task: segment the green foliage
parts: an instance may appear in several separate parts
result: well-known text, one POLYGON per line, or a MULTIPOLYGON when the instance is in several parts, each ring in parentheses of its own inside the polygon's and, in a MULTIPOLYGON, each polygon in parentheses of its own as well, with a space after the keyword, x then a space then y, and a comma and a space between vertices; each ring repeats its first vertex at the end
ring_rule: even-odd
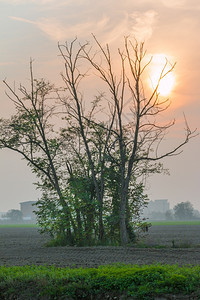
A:
MULTIPOLYGON (((38 209, 36 212, 38 223, 41 228, 41 232, 48 232, 52 237, 52 241, 48 242, 48 246, 74 245, 79 246, 106 245, 120 245, 120 226, 119 222, 120 204, 120 175, 118 167, 112 165, 108 158, 105 162, 106 171, 104 175, 104 197, 103 205, 101 209, 103 219, 104 231, 104 238, 101 242, 98 237, 99 227, 99 217, 100 209, 96 193, 89 167, 83 156, 81 160, 74 157, 71 158, 70 166, 73 171, 71 174, 66 176, 62 192, 63 199, 67 203, 70 210, 71 216, 70 220, 66 218, 65 213, 55 192, 49 189, 49 185, 44 182, 40 187, 43 191, 43 196, 38 200, 37 205, 38 209), (71 237, 67 237, 67 228, 72 229, 71 233, 71 237)), ((134 243, 137 237, 135 231, 139 224, 143 223, 143 220, 140 220, 140 215, 141 209, 147 204, 147 197, 144 193, 144 187, 142 183, 137 183, 135 178, 132 175, 131 184, 129 190, 129 198, 127 204, 126 214, 127 218, 127 229, 129 233, 130 243, 134 243)))
POLYGON ((46 194, 43 194, 42 198, 38 200, 36 204, 38 208, 35 212, 37 216, 38 223, 41 233, 47 233, 51 236, 52 240, 49 245, 56 246, 75 245, 75 233, 71 233, 71 229, 72 225, 63 208, 60 204, 56 194, 51 192, 47 192, 46 194))
POLYGON ((168 294, 178 295, 183 294, 200 296, 199 284, 200 276, 200 266, 187 266, 179 267, 176 265, 142 265, 144 266, 133 265, 115 264, 86 269, 82 268, 75 269, 65 268, 57 268, 53 266, 46 267, 44 266, 27 266, 21 267, 17 266, 11 267, 0 267, 0 293, 1 299, 33 299, 64 299, 89 299, 108 299, 119 299, 123 295, 124 299, 154 299, 156 296, 168 294))
POLYGON ((188 220, 196 218, 194 216, 194 210, 192 205, 188 200, 187 202, 183 202, 179 203, 175 206, 173 210, 174 210, 174 215, 175 219, 180 220, 188 220))
MULTIPOLYGON (((42 192, 42 196, 37 203, 37 220, 42 232, 48 232, 52 238, 51 245, 122 245, 134 243, 137 239, 136 230, 139 224, 144 222, 140 218, 143 207, 148 203, 148 198, 144 191, 144 176, 154 173, 161 173, 163 169, 162 164, 155 161, 160 159, 155 151, 162 140, 161 135, 174 124, 161 125, 156 122, 155 116, 165 110, 165 101, 160 103, 155 98, 157 91, 153 93, 148 101, 141 93, 142 74, 147 65, 142 61, 145 55, 143 45, 129 43, 125 37, 124 51, 119 51, 122 68, 120 77, 113 71, 109 47, 106 53, 95 38, 101 58, 102 64, 97 64, 96 55, 90 60, 90 52, 74 41, 69 46, 59 45, 60 54, 65 60, 66 74, 61 74, 64 81, 64 88, 56 88, 45 79, 34 79, 32 64, 30 60, 30 84, 29 89, 20 84, 19 88, 15 90, 5 80, 4 83, 8 90, 8 96, 15 108, 15 113, 10 119, 0 119, 0 147, 12 150, 20 154, 37 178, 36 186, 42 192), (85 76, 79 68, 83 61, 91 63, 92 69, 97 71, 108 87, 108 93, 101 92, 90 101, 85 102, 83 94, 79 89, 79 83, 85 76), (126 101, 130 106, 130 118, 123 118, 128 111, 124 111, 126 101), (128 79, 130 69, 133 73, 133 82, 128 79)), ((187 129, 186 142, 191 132, 187 129)), ((164 67, 162 75, 166 72, 164 67)), ((170 155, 177 150, 173 150, 170 155)))

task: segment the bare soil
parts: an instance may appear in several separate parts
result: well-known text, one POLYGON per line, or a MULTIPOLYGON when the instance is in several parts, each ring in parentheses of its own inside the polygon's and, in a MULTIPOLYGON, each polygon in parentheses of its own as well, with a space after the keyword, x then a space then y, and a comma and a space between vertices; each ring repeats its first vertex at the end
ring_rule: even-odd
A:
POLYGON ((54 265, 60 267, 96 267, 103 264, 110 264, 119 262, 129 264, 149 264, 156 263, 186 265, 184 264, 200 265, 200 248, 195 246, 200 244, 200 237, 199 232, 200 226, 192 225, 186 228, 182 226, 154 226, 150 228, 148 236, 142 241, 152 247, 146 248, 126 247, 47 247, 43 244, 48 240, 48 236, 40 235, 37 228, 0 228, 0 265, 5 265, 9 266, 14 265, 54 265), (175 245, 187 243, 193 243, 194 247, 188 248, 172 248, 172 240, 174 240, 175 245), (168 248, 156 248, 151 245, 157 245, 165 244, 168 248))

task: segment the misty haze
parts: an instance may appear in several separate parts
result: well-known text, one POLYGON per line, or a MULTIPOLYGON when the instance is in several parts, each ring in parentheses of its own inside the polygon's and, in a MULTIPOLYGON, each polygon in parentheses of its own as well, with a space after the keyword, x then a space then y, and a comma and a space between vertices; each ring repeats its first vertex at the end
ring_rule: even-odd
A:
POLYGON ((0 0, 1 19, 0 92, 1 97, 0 134, 0 299, 38 300, 43 299, 141 299, 145 300, 190 299, 200 299, 199 283, 200 277, 200 191, 199 186, 200 170, 199 151, 200 147, 199 124, 200 103, 199 66, 200 59, 199 16, 200 6, 198 0, 184 0, 100 1, 42 0, 28 1, 0 0))

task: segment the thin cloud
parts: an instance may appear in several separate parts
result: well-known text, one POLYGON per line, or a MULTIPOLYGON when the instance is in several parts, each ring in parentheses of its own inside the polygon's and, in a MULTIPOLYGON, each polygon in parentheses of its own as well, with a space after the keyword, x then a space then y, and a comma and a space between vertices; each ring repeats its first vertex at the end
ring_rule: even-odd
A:
MULTIPOLYGON (((100 34, 103 30, 105 34, 108 29, 109 25, 109 18, 105 16, 98 21, 84 22, 78 23, 74 25, 64 24, 55 19, 49 18, 44 18, 36 21, 32 21, 24 18, 18 17, 10 16, 11 19, 18 21, 32 24, 36 26, 43 32, 52 40, 59 41, 70 38, 73 38, 77 36, 81 37, 85 37, 95 31, 95 34, 100 34)), ((108 31, 107 35, 108 35, 107 39, 112 40, 118 37, 120 33, 123 34, 124 30, 124 25, 122 21, 121 23, 112 30, 108 31)))
POLYGON ((45 9, 47 10, 56 9, 60 7, 67 6, 72 4, 77 6, 78 5, 84 5, 90 0, 76 0, 76 2, 75 2, 72 0, 59 0, 59 2, 56 0, 18 0, 0 0, 0 3, 4 3, 12 5, 22 5, 26 4, 27 5, 31 5, 46 6, 45 9))
POLYGON ((78 23, 74 25, 63 24, 54 19, 43 19, 36 22, 36 25, 46 34, 52 39, 58 41, 63 40, 69 38, 73 38, 77 36, 79 36, 83 37, 90 33, 94 31, 94 27, 95 28, 95 32, 101 31, 106 25, 108 21, 109 20, 105 17, 96 22, 92 21, 93 22, 84 22, 78 23))
MULTIPOLYGON (((30 1, 24 0, 0 0, 0 4, 2 2, 7 2, 5 3, 9 4, 7 3, 17 5, 25 4, 29 4, 44 5, 58 2, 54 0, 28 0, 30 1), (30 3, 27 3, 28 2, 30 3)), ((63 4, 69 1, 59 1, 63 4)))
POLYGON ((152 35, 154 26, 156 25, 157 14, 154 10, 150 10, 145 12, 123 13, 117 18, 112 18, 112 16, 108 14, 105 14, 98 19, 94 18, 93 20, 89 21, 80 21, 75 24, 67 24, 65 20, 61 21, 55 18, 44 18, 34 21, 25 18, 10 16, 11 19, 18 21, 32 24, 36 26, 51 39, 57 41, 61 41, 67 39, 73 38, 77 36, 83 38, 87 38, 92 32, 100 38, 102 37, 106 43, 115 41, 125 35, 129 35, 129 34, 139 40, 145 40, 149 39, 152 35))
POLYGON ((9 16, 9 18, 13 19, 13 20, 27 23, 34 24, 38 24, 36 22, 23 18, 19 17, 9 16))
POLYGON ((185 7, 186 3, 186 0, 163 0, 161 1, 166 7, 175 8, 181 8, 185 7))
POLYGON ((135 12, 130 15, 131 31, 132 35, 138 40, 146 40, 152 37, 154 25, 156 24, 157 14, 154 10, 150 10, 142 13, 140 12, 135 12))
POLYGON ((166 7, 175 9, 190 10, 199 10, 200 8, 199 1, 197 0, 161 0, 161 3, 166 7))
MULTIPOLYGON (((59 2, 54 0, 30 0, 31 4, 43 5, 42 11, 48 10, 52 10, 53 6, 55 9, 55 14, 51 14, 51 16, 47 17, 45 12, 45 17, 34 21, 21 17, 10 17, 14 20, 29 23, 36 26, 52 40, 61 41, 78 36, 80 38, 87 39, 92 32, 105 42, 112 42, 126 35, 134 36, 139 40, 147 40, 152 36, 157 17, 156 11, 152 9, 143 11, 137 9, 138 5, 133 8, 132 0, 125 0, 117 2, 112 0, 108 3, 104 0, 100 4, 99 2, 95 3, 91 0, 78 0, 74 1, 70 0, 60 0, 59 2), (61 6, 66 8, 61 10, 61 6), (60 10, 60 16, 57 15, 60 10), (116 10, 112 10, 114 6, 116 10)), ((11 3, 28 3, 24 0, 7 0, 11 3)), ((149 3, 149 0, 142 0, 143 3, 149 3)))

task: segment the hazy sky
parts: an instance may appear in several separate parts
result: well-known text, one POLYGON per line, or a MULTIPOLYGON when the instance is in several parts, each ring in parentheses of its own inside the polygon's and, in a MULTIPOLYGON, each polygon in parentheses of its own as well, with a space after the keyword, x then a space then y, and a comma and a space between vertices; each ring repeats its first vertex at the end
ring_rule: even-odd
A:
MULTIPOLYGON (((19 82, 27 85, 29 76, 28 67, 30 56, 35 60, 34 67, 36 77, 45 77, 56 83, 60 82, 60 73, 62 65, 58 55, 57 43, 72 39, 77 36, 80 41, 91 40, 91 33, 95 34, 102 43, 109 43, 111 47, 117 47, 122 43, 124 34, 141 40, 145 40, 148 53, 152 55, 164 54, 173 62, 178 62, 174 72, 175 84, 173 91, 168 95, 173 102, 168 115, 171 118, 176 117, 177 123, 174 132, 166 142, 166 147, 177 143, 184 134, 183 111, 186 116, 191 129, 199 128, 200 100, 200 40, 199 36, 200 26, 200 0, 194 0, 105 0, 98 1, 88 0, 0 0, 0 117, 8 117, 14 110, 5 95, 5 88, 1 81, 6 78, 11 85, 15 80, 16 87, 19 82)), ((175 204, 182 201, 191 201, 196 209, 200 209, 200 161, 199 157, 200 145, 200 137, 197 137, 184 147, 183 152, 180 156, 169 158, 164 161, 165 165, 170 171, 171 176, 159 175, 153 176, 149 182, 147 191, 151 200, 166 198, 170 201, 171 207, 175 204)), ((19 202, 37 200, 39 193, 35 189, 33 183, 35 179, 24 162, 15 154, 6 150, 0 150, 0 212, 13 208, 19 209, 19 202)))

